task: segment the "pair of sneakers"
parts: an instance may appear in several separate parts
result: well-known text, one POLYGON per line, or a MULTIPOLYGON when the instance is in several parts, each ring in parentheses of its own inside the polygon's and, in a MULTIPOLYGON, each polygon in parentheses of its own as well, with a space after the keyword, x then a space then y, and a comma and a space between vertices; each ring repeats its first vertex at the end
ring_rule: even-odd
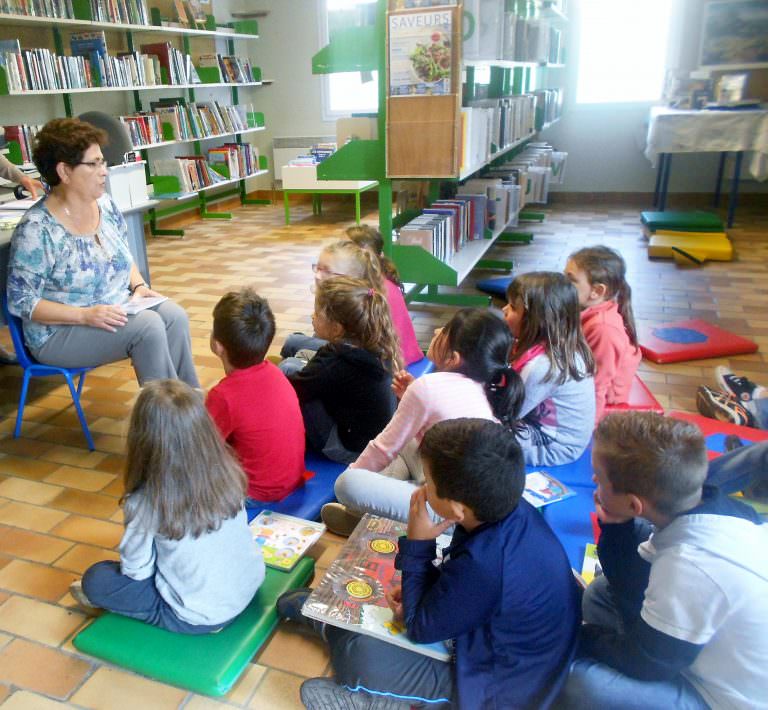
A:
POLYGON ((697 409, 703 416, 742 426, 757 427, 755 399, 762 387, 753 382, 746 377, 736 375, 726 367, 716 367, 715 372, 715 378, 721 390, 716 390, 703 385, 697 389, 697 409))

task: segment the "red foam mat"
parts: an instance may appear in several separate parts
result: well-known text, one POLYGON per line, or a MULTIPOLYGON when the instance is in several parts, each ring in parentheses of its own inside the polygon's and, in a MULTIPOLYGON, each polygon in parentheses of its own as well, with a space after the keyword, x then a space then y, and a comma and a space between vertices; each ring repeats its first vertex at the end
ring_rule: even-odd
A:
POLYGON ((628 402, 624 404, 608 405, 605 408, 605 414, 624 411, 652 411, 660 414, 664 414, 664 409, 651 392, 639 376, 635 375, 630 390, 628 402))
POLYGON ((695 319, 670 323, 656 324, 639 323, 639 341, 644 357, 654 362, 661 364, 750 353, 757 351, 758 345, 752 341, 701 320, 695 319))

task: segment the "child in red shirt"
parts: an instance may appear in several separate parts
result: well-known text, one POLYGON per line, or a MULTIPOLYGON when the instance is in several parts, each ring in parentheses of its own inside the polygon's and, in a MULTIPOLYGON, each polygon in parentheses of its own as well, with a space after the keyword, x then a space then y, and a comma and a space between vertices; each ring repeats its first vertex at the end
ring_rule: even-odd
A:
POLYGON ((302 415, 294 389, 277 367, 264 359, 275 333, 275 319, 267 301, 249 287, 236 292, 228 292, 214 308, 211 349, 222 361, 226 375, 207 395, 206 406, 222 436, 234 449, 248 478, 247 507, 258 507, 259 503, 281 500, 303 482, 305 446, 305 433, 302 415))
POLYGON ((614 250, 604 246, 595 246, 579 250, 570 255, 564 273, 576 288, 581 308, 581 319, 583 334, 593 353, 597 370, 594 377, 596 395, 596 422, 604 415, 605 406, 627 403, 632 382, 641 359, 631 304, 631 289, 626 280, 626 266, 622 257, 614 250))

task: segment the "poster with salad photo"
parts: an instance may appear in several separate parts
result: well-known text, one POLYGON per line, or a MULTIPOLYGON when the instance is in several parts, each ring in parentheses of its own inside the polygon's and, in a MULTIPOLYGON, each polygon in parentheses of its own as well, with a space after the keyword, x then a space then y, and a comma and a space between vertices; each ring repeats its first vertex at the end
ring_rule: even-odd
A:
POLYGON ((450 10, 436 9, 432 11, 396 13, 390 14, 388 20, 389 50, 389 96, 411 96, 444 95, 451 93, 452 55, 452 14, 450 10))

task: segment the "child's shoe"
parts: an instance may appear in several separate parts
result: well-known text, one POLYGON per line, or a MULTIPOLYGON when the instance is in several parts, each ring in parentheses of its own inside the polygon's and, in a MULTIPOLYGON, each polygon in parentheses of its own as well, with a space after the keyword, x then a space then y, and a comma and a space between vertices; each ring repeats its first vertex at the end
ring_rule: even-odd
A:
POLYGON ((733 397, 702 385, 697 390, 696 402, 699 413, 706 417, 742 426, 755 427, 755 421, 751 413, 733 397))
POLYGON ((307 618, 302 615, 302 608, 304 603, 312 591, 310 588, 297 588, 284 593, 278 598, 276 605, 278 616, 282 619, 302 622, 307 618))
POLYGON ((753 402, 762 388, 744 376, 735 375, 732 371, 725 367, 721 366, 715 368, 715 378, 718 384, 723 391, 728 393, 739 401, 752 415, 756 414, 753 402))
POLYGON ((340 536, 349 537, 352 533, 362 517, 361 515, 351 512, 344 505, 334 502, 323 505, 321 512, 321 518, 328 530, 340 536))
POLYGON ((82 580, 77 580, 71 583, 69 591, 81 611, 89 616, 98 616, 104 611, 99 607, 93 605, 88 598, 82 588, 82 580))
POLYGON ((312 678, 303 682, 300 688, 300 697, 302 702, 307 710, 408 710, 410 703, 398 701, 390 697, 374 695, 363 691, 352 691, 328 678, 312 678))

